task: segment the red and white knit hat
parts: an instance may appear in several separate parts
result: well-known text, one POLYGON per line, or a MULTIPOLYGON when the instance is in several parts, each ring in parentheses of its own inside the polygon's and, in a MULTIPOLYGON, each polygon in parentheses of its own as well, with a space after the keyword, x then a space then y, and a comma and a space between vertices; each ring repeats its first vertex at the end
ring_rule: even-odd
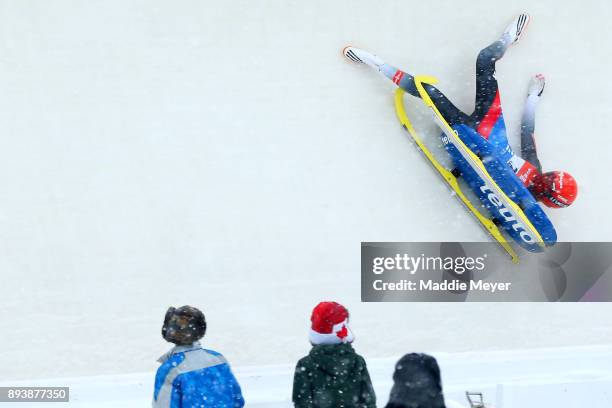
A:
POLYGON ((349 327, 349 314, 347 309, 343 306, 335 302, 320 302, 313 310, 311 318, 311 327, 309 335, 309 340, 313 345, 351 343, 355 338, 349 327))

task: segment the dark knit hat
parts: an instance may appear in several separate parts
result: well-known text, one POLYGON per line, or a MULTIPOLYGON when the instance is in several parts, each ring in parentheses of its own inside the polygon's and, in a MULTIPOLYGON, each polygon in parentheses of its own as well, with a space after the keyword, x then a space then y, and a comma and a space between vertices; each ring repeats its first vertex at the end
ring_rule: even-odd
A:
POLYGON ((426 354, 411 353, 406 355, 400 359, 396 365, 395 371, 393 376, 394 384, 391 391, 389 401, 385 408, 445 408, 440 371, 439 367, 435 358, 426 354))
POLYGON ((171 307, 167 310, 161 332, 164 339, 169 342, 179 345, 190 345, 199 340, 205 335, 207 325, 204 314, 198 309, 191 306, 186 305, 178 308, 171 307))

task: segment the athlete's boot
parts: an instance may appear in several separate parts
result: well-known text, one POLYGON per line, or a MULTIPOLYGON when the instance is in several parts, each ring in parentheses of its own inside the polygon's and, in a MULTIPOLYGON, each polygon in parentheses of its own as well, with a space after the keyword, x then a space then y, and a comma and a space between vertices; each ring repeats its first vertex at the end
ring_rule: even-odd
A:
POLYGON ((380 71, 381 67, 384 63, 382 59, 377 56, 366 51, 352 46, 348 46, 343 49, 342 53, 345 57, 351 61, 356 63, 365 64, 374 68, 380 71))
POLYGON ((544 75, 540 74, 537 75, 533 77, 532 77, 529 83, 528 88, 528 96, 535 96, 540 97, 542 94, 544 90, 545 86, 545 79, 544 75))
POLYGON ((508 38, 511 44, 517 43, 520 39, 530 21, 530 16, 526 13, 522 13, 512 21, 512 23, 508 26, 504 32, 504 36, 508 36, 508 38))

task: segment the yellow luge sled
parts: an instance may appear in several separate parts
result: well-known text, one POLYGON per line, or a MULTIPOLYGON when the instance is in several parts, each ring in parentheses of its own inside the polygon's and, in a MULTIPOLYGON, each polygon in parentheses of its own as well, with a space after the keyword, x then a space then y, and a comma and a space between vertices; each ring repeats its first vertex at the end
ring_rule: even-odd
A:
POLYGON ((543 238, 520 207, 511 199, 505 193, 497 184, 490 175, 479 157, 469 148, 464 143, 455 131, 451 127, 437 108, 429 95, 425 90, 423 84, 434 84, 438 82, 435 78, 426 76, 416 76, 415 83, 418 91, 423 101, 432 111, 435 121, 448 138, 451 143, 455 146, 464 158, 478 174, 490 190, 492 190, 501 201, 511 212, 514 217, 521 222, 529 234, 534 238, 535 242, 540 248, 545 249, 545 244, 543 238))
MULTIPOLYGON (((410 135, 420 150, 442 177, 467 209, 471 213, 477 218, 481 225, 511 258, 513 263, 518 263, 519 257, 495 224, 488 218, 475 208, 462 191, 455 175, 441 164, 424 144, 420 136, 417 134, 406 113, 403 101, 403 96, 405 92, 401 89, 398 89, 395 94, 395 107, 396 113, 400 122, 410 135)), ((437 111, 437 109, 425 91, 421 83, 424 78, 416 76, 415 81, 423 99, 427 105, 427 100, 423 97, 423 92, 429 101, 433 110, 437 111)), ((452 134, 458 139, 452 129, 441 116, 438 111, 436 115, 445 123, 452 134)))

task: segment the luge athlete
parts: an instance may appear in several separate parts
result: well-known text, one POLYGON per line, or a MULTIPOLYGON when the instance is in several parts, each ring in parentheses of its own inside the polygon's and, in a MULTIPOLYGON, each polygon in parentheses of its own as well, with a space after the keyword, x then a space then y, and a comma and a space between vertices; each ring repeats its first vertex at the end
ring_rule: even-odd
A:
MULTIPOLYGON (((525 13, 518 16, 506 29, 499 39, 479 52, 476 62, 476 99, 474 112, 470 115, 459 110, 445 95, 432 85, 424 84, 424 88, 441 113, 451 126, 463 124, 470 127, 490 143, 498 157, 504 162, 508 164, 537 200, 551 208, 562 208, 571 205, 576 199, 578 190, 576 181, 569 173, 562 171, 543 172, 537 154, 534 137, 535 123, 535 110, 544 90, 545 82, 544 76, 538 75, 532 78, 529 84, 527 98, 522 116, 521 137, 521 156, 516 155, 509 145, 502 110, 498 83, 495 77, 495 63, 502 58, 509 47, 519 41, 530 20, 530 16, 525 13)), ((414 96, 420 97, 413 76, 386 63, 380 57, 361 49, 350 46, 343 50, 344 56, 353 62, 365 64, 376 69, 402 89, 414 96)))

